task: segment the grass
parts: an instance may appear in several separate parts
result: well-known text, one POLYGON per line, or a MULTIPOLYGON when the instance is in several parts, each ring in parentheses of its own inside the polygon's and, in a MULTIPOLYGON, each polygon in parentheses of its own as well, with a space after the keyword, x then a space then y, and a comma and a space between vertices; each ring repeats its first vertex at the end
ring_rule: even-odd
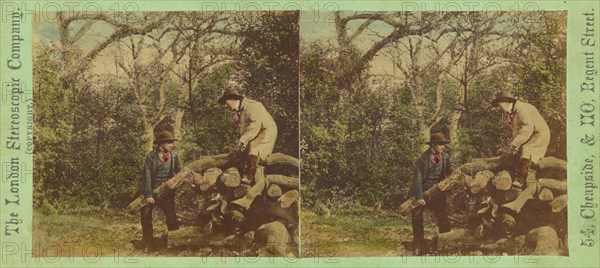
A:
MULTIPOLYGON (((410 217, 402 217, 396 214, 381 212, 366 213, 362 215, 338 215, 327 217, 304 210, 301 214, 302 230, 302 252, 309 255, 342 257, 363 256, 402 256, 406 254, 401 242, 412 241, 412 231, 410 217)), ((426 221, 425 228, 426 233, 434 234, 435 227, 431 221, 426 221)))
MULTIPOLYGON (((58 246, 63 254, 69 254, 73 256, 98 256, 111 257, 116 255, 123 256, 197 256, 198 252, 186 250, 163 250, 157 251, 137 250, 132 247, 131 240, 141 239, 141 228, 138 215, 131 215, 113 210, 97 210, 92 209, 67 213, 63 212, 46 212, 34 211, 34 225, 33 230, 34 242, 40 244, 43 249, 49 245, 58 246)), ((302 257, 321 256, 335 257, 370 256, 407 256, 401 242, 412 240, 412 231, 410 223, 410 217, 404 217, 388 212, 366 212, 362 214, 325 216, 304 210, 301 214, 302 236, 302 257)), ((156 213, 154 222, 155 236, 166 233, 166 227, 161 213, 156 213)), ((426 234, 432 234, 437 231, 432 220, 426 220, 425 228, 426 234)))
MULTIPOLYGON (((69 213, 60 212, 44 213, 34 210, 33 219, 33 239, 39 246, 43 255, 46 248, 58 249, 57 254, 68 254, 72 256, 101 256, 110 257, 118 255, 123 256, 142 256, 155 254, 134 249, 131 244, 131 240, 141 239, 141 227, 139 223, 139 216, 127 214, 119 211, 90 209, 86 211, 80 211, 69 213)), ((155 236, 166 231, 163 221, 155 219, 155 236)))

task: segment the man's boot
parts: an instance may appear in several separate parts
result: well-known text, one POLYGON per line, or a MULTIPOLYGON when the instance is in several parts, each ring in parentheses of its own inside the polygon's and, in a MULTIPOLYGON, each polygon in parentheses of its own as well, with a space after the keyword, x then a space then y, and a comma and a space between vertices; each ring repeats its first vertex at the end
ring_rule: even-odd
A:
POLYGON ((526 187, 526 180, 529 174, 529 170, 532 164, 531 160, 524 158, 519 159, 519 160, 513 181, 513 185, 514 187, 522 189, 526 187))
POLYGON ((244 213, 237 208, 233 208, 230 212, 230 217, 231 221, 230 222, 230 232, 234 233, 235 234, 240 234, 241 232, 242 226, 245 219, 244 213))
POLYGON ((427 244, 425 239, 423 238, 425 237, 415 237, 413 240, 413 250, 414 254, 418 256, 422 256, 426 254, 427 252, 427 244))
POLYGON ((250 184, 254 183, 256 170, 259 160, 260 160, 258 156, 254 155, 249 155, 247 160, 246 161, 244 169, 244 178, 241 178, 243 182, 245 177, 250 184))
POLYGON ((152 234, 146 234, 148 233, 144 234, 141 240, 132 240, 131 242, 134 248, 139 249, 149 248, 153 248, 155 243, 155 240, 152 234))

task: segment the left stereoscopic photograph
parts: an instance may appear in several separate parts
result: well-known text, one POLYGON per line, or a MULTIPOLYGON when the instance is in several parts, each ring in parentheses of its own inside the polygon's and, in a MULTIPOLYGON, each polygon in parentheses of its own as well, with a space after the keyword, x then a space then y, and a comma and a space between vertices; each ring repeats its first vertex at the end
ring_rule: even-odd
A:
POLYGON ((34 186, 33 245, 53 245, 56 253, 65 252, 77 256, 120 253, 124 256, 298 256, 299 164, 298 58, 299 54, 299 12, 168 12, 82 13, 39 13, 33 22, 34 158, 34 186))

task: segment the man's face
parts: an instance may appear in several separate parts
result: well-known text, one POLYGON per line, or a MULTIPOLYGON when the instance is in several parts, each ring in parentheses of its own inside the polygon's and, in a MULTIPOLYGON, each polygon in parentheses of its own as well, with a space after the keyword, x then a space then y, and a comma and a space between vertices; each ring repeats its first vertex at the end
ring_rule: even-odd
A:
POLYGON ((512 103, 506 102, 499 102, 498 106, 499 106, 502 111, 506 113, 510 112, 510 104, 512 103))
POLYGON ((231 111, 233 111, 237 109, 237 105, 238 101, 233 99, 227 99, 224 104, 225 108, 231 111))
POLYGON ((431 147, 434 152, 439 153, 440 153, 444 151, 446 146, 444 145, 446 144, 432 144, 431 147))
POLYGON ((166 143, 162 143, 160 147, 163 152, 172 152, 170 151, 174 150, 175 146, 174 146, 173 142, 170 142, 166 143))

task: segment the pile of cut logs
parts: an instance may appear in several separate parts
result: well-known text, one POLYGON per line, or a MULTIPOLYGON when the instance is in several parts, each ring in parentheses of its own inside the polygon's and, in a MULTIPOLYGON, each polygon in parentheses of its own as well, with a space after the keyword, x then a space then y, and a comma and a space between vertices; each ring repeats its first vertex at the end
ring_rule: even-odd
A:
MULTIPOLYGON (((459 167, 444 180, 427 190, 424 194, 431 196, 452 189, 463 189, 467 192, 466 196, 476 204, 473 209, 467 212, 470 224, 468 228, 460 229, 454 228, 451 232, 440 234, 435 238, 435 251, 445 255, 511 255, 522 254, 545 255, 568 255, 567 218, 567 180, 566 161, 551 157, 544 158, 538 164, 537 172, 529 174, 525 190, 513 187, 511 175, 515 161, 507 157, 478 158, 459 167)), ((401 204, 400 211, 403 215, 410 215, 410 211, 417 206, 414 197, 401 204)))
MULTIPOLYGON (((203 255, 249 255, 260 254, 272 256, 297 256, 298 201, 299 173, 300 162, 297 158, 278 153, 272 154, 258 167, 255 182, 251 185, 242 182, 239 171, 244 159, 237 153, 206 156, 185 166, 183 170, 154 190, 154 197, 159 199, 169 191, 175 191, 183 185, 192 185, 198 196, 185 196, 185 198, 199 198, 201 205, 193 213, 179 212, 178 217, 183 226, 178 230, 168 232, 167 243, 169 247, 193 247, 208 251, 203 255), (230 227, 233 220, 242 221, 242 233, 235 233, 230 227)), ((129 213, 138 213, 146 204, 143 196, 139 196, 126 208, 129 213)))

